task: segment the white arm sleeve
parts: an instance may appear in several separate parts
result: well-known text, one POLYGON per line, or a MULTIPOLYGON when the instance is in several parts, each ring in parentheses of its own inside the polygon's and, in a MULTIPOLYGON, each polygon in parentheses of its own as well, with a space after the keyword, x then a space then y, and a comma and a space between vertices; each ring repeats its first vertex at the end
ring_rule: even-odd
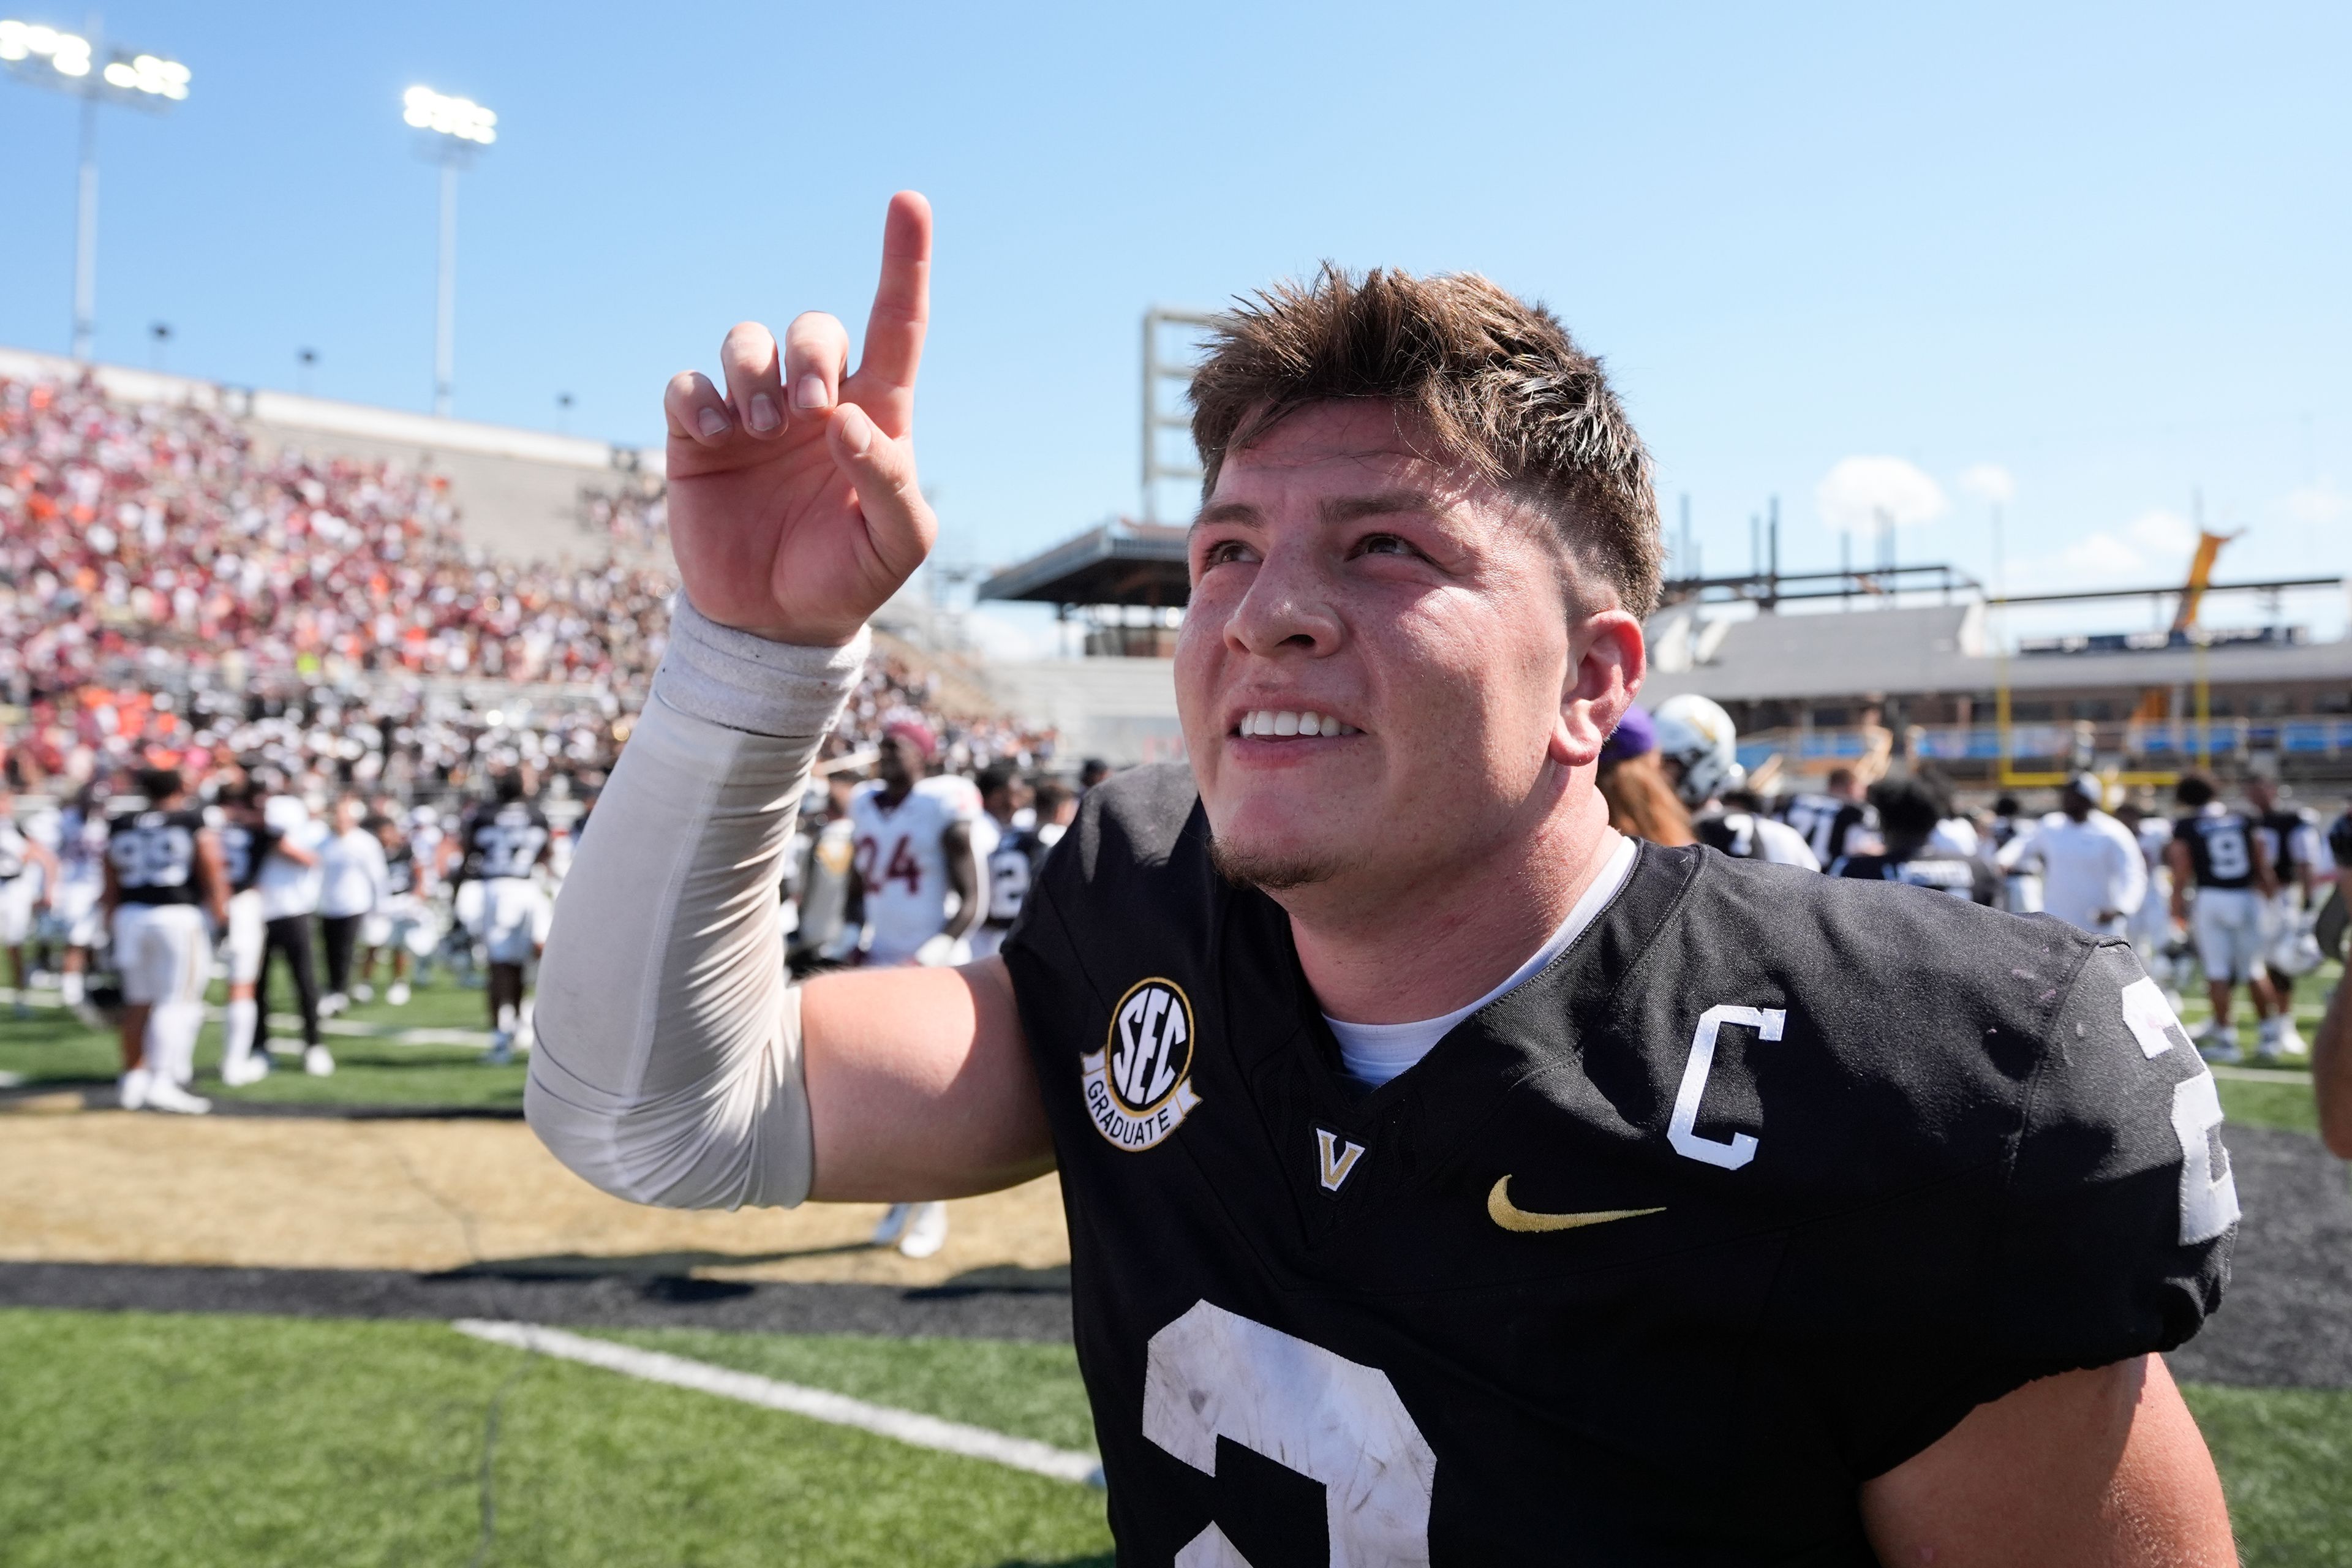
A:
POLYGON ((865 664, 866 637, 840 650, 770 644, 706 621, 680 597, 655 689, 591 817, 559 898, 542 965, 524 1110, 533 1131, 563 1164, 593 1184, 625 1200, 677 1207, 793 1206, 806 1197, 812 1177, 812 1135, 800 1050, 799 995, 786 982, 779 897, 782 859, 814 755, 865 664))

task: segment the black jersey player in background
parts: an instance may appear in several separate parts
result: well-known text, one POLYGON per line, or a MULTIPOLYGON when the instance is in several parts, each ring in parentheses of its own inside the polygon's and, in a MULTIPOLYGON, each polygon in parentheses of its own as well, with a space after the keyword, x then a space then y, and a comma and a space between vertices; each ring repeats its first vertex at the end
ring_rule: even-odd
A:
POLYGON ((1885 845, 1883 852, 1842 856, 1828 867, 1831 875, 1855 879, 1896 882, 1935 889, 1989 907, 1996 905, 2000 890, 1999 879, 1984 859, 1932 849, 1929 843, 1947 814, 1942 795, 1930 782, 1907 774, 1878 781, 1868 793, 1885 845))
POLYGON ((136 775, 146 805, 108 822, 104 902, 111 926, 112 953, 122 988, 121 1104, 125 1108, 200 1114, 210 1110, 210 1102, 187 1091, 210 965, 211 931, 226 924, 228 890, 219 844, 201 808, 190 802, 183 776, 174 769, 148 769, 136 775))
POLYGON ((491 800, 479 807, 463 828, 457 909, 484 952, 487 964, 486 1000, 493 1040, 483 1059, 497 1066, 510 1060, 518 1037, 530 1028, 527 973, 544 942, 549 917, 547 899, 531 878, 548 858, 552 836, 548 817, 527 795, 522 775, 509 770, 495 776, 491 800))
POLYGON ((2168 858, 2173 884, 2173 914, 2189 928, 2208 986, 2213 1021, 2199 1045, 2207 1059, 2226 1064, 2242 1059, 2232 1017, 2234 988, 2243 984, 2254 1004, 2262 1054, 2275 1055, 2285 1022, 2264 963, 2270 933, 2268 901, 2277 893, 2277 879, 2252 819, 2221 802, 2213 779, 2200 772, 2184 773, 2175 787, 2176 801, 2188 813, 2176 820, 2168 858))
POLYGON ((526 1110, 551 1150, 608 1191, 677 1205, 938 1197, 1003 1186, 1058 1164, 1072 1246, 1073 1319, 1122 1563, 2079 1563, 2232 1561, 2218 1480, 2160 1359, 2218 1300, 2235 1215, 2212 1080, 2126 947, 1952 899, 1621 838, 1592 782, 1602 742, 1640 682, 1661 557, 1646 457, 1599 372, 1550 318, 1477 278, 1321 277, 1225 321, 1192 383, 1205 484, 1174 671, 1190 764, 1134 769, 1091 790, 1001 957, 957 969, 865 971, 784 988, 772 876, 792 794, 856 676, 865 621, 921 558, 936 531, 912 463, 912 390, 924 316, 929 209, 899 196, 861 368, 830 317, 729 335, 721 385, 687 374, 668 392, 671 528, 684 585, 665 666, 566 885, 526 1110))

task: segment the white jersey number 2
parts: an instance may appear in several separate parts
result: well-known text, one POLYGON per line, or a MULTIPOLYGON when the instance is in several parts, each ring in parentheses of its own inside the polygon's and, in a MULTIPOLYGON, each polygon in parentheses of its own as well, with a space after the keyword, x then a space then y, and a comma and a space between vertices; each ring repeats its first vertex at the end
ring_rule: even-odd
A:
MULTIPOLYGON (((1383 1372, 1202 1300, 1151 1337, 1142 1416, 1144 1435, 1157 1446, 1206 1474, 1215 1476, 1218 1438, 1227 1438, 1325 1486, 1331 1568, 1413 1567, 1430 1563, 1428 1535, 1436 1458, 1383 1372)), ((1174 1568, 1251 1568, 1213 1521, 1176 1553, 1174 1568)))
MULTIPOLYGON (((2200 1244, 2219 1237, 2241 1217, 2240 1201, 2225 1155, 2217 1164, 2215 1131, 2225 1120, 2213 1077, 2201 1064, 2196 1075, 2174 1084, 2171 1122, 2183 1156, 2179 1182, 2179 1242, 2185 1246, 2200 1244)), ((2172 1012, 2155 979, 2143 976, 2124 987, 2120 995, 2125 1022, 2149 1060, 2175 1049, 2195 1054, 2193 1045, 2172 1012)))

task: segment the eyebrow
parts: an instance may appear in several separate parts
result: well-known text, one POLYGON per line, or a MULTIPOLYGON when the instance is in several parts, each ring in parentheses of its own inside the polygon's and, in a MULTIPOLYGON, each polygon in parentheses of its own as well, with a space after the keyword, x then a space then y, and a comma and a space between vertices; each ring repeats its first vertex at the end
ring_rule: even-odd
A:
MULTIPOLYGON (((1400 488, 1365 495, 1337 498, 1322 502, 1320 521, 1327 526, 1345 523, 1366 517, 1408 513, 1440 519, 1447 515, 1448 508, 1423 490, 1400 488)), ((1264 517, 1256 508, 1242 501, 1223 501, 1206 506, 1194 518, 1189 529, 1194 531, 1205 525, 1264 526, 1264 517)))

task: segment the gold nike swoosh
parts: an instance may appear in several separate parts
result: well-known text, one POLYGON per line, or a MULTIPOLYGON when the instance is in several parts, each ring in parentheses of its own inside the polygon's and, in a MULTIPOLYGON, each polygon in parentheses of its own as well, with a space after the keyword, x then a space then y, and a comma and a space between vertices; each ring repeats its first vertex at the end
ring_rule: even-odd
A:
POLYGON ((1506 1230, 1525 1233, 1539 1233, 1576 1228, 1664 1212, 1663 1206, 1657 1207, 1574 1213, 1536 1213, 1521 1210, 1511 1203, 1507 1190, 1510 1177, 1507 1174, 1497 1180, 1487 1197, 1487 1212, 1496 1224, 1506 1230))

